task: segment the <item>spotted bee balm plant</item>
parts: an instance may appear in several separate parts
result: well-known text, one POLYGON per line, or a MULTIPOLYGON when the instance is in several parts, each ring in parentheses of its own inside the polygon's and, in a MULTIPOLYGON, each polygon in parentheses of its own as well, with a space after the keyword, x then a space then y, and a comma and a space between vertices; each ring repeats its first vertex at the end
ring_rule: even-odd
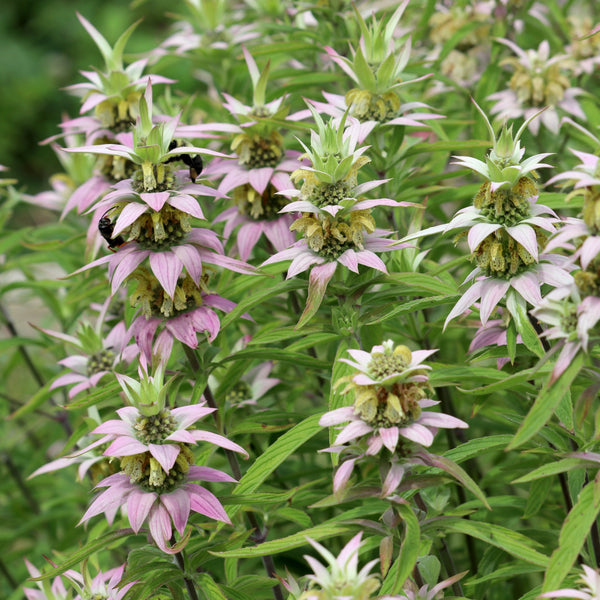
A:
MULTIPOLYGON (((48 159, 29 165, 33 135, 12 136, 0 170, 2 369, 2 543, 0 597, 39 600, 385 600, 597 598, 600 567, 599 491, 600 387, 600 156, 597 58, 600 29, 595 1, 443 2, 408 0, 380 3, 189 0, 162 13, 160 3, 108 4, 109 25, 87 0, 75 12, 50 0, 36 26, 44 29, 64 17, 64 45, 78 32, 88 38, 66 54, 82 74, 48 85, 57 95, 40 109, 21 94, 23 110, 37 114, 48 159), (64 90, 78 98, 72 115, 64 90)), ((13 101, 3 127, 26 123, 13 101)), ((63 71, 35 67, 40 82, 63 71)), ((58 40, 50 30, 27 41, 58 40)))

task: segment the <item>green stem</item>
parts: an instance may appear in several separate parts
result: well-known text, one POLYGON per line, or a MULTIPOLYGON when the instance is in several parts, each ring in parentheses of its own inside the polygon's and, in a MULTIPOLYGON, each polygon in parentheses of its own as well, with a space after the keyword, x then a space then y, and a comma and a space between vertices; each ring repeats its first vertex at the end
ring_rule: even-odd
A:
POLYGON ((10 586, 15 590, 19 587, 19 583, 15 580, 10 572, 0 557, 0 570, 7 580, 10 586))
MULTIPOLYGON (((203 395, 207 402, 208 406, 215 409, 212 414, 218 432, 223 435, 226 435, 226 429, 222 424, 220 417, 217 403, 207 382, 203 395)), ((263 531, 254 513, 250 512, 245 512, 246 516, 254 532, 251 537, 252 541, 257 545, 264 542, 266 538, 266 531, 263 531)), ((234 476, 238 481, 241 477, 241 471, 238 459, 236 453, 228 449, 224 449, 234 476)), ((194 372, 200 370, 200 363, 194 349, 188 347, 183 345, 184 351, 194 372)), ((272 556, 267 555, 262 557, 262 560, 265 570, 270 578, 276 578, 276 571, 272 556)), ((275 600, 283 600, 283 594, 280 585, 278 584, 272 588, 275 600)))
MULTIPOLYGON (((457 573, 456 567, 454 561, 444 538, 440 539, 442 547, 440 555, 446 571, 447 577, 451 577, 457 573)), ((427 512, 427 507, 420 494, 416 493, 414 498, 418 508, 426 514, 427 512)), ((463 592, 460 584, 457 580, 453 585, 455 595, 463 598, 463 592)), ((475 573, 478 571, 474 567, 473 572, 475 573)))
MULTIPOLYGON (((199 600, 197 592, 193 581, 186 575, 185 566, 185 558, 182 550, 174 555, 175 561, 182 572, 185 585, 189 595, 190 600, 199 600)), ((171 538, 171 545, 174 545, 176 542, 174 535, 171 538)))
MULTIPOLYGON (((17 348, 25 364, 31 373, 37 384, 41 387, 45 386, 45 381, 37 368, 25 346, 19 344, 17 348)), ((4 306, 0 303, 0 315, 11 336, 17 339, 18 333, 9 315, 4 306)), ((69 437, 73 432, 68 420, 67 413, 63 410, 53 418, 60 423, 69 437)), ((66 404, 68 400, 63 390, 64 399, 66 404)))
POLYGON ((25 483, 18 468, 16 466, 7 452, 2 452, 2 460, 5 464, 10 474, 15 481, 23 496, 29 505, 33 513, 40 514, 40 508, 35 498, 25 483))
MULTIPOLYGON (((573 507, 569 491, 567 479, 565 473, 558 473, 557 475, 564 501, 567 515, 570 513, 573 507)), ((546 337, 542 336, 543 330, 538 320, 532 317, 532 315, 528 313, 529 319, 531 324, 534 328, 545 352, 549 352, 550 348, 550 345, 546 337)), ((577 559, 579 564, 584 564, 584 558, 579 554, 577 559)), ((553 444, 549 443, 549 447, 554 451, 557 452, 557 448, 553 444)), ((595 557, 598 558, 599 554, 595 557)), ((597 535, 597 529, 596 531, 596 537, 597 535)))

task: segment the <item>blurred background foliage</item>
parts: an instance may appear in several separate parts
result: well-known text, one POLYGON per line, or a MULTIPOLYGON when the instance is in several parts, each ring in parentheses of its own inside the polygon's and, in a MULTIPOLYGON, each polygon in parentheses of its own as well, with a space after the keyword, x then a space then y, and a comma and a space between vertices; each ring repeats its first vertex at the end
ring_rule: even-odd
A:
MULTIPOLYGON (((10 168, 3 176, 18 180, 17 189, 32 194, 49 189, 49 176, 62 170, 53 150, 39 141, 58 133, 61 116, 77 117, 81 100, 69 94, 64 87, 84 80, 78 71, 103 66, 102 58, 95 44, 77 19, 76 11, 86 17, 112 44, 127 27, 143 17, 143 21, 129 41, 126 52, 133 54, 146 52, 165 38, 172 20, 164 15, 174 6, 166 0, 153 0, 142 5, 130 4, 114 0, 79 0, 75 2, 60 0, 7 0, 0 5, 0 163, 10 168)), ((73 481, 73 473, 60 472, 27 481, 32 465, 47 463, 48 440, 61 439, 60 448, 71 432, 60 410, 57 418, 40 415, 14 420, 6 419, 16 407, 13 402, 16 397, 29 397, 37 388, 35 378, 17 369, 21 376, 18 381, 8 375, 20 358, 20 352, 3 334, 0 346, 5 351, 1 369, 4 381, 0 395, 0 440, 0 545, 4 550, 0 563, 0 598, 23 598, 20 588, 10 595, 28 575, 23 558, 29 556, 39 569, 43 567, 42 556, 52 557, 77 545, 81 530, 75 526, 81 514, 72 512, 74 503, 83 509, 89 497, 89 483, 81 484, 73 481), (62 489, 62 496, 47 493, 49 489, 62 489)), ((0 211, 0 220, 11 230, 56 218, 54 214, 27 204, 8 202, 0 211)), ((32 315, 13 314, 21 336, 32 332, 26 323, 32 315)), ((4 265, 2 282, 6 283, 11 262, 4 265)), ((5 293, 3 301, 10 301, 5 293)))
POLYGON ((147 51, 164 39, 172 21, 166 15, 174 4, 166 0, 154 0, 147 2, 126 3, 115 0, 79 0, 75 2, 60 0, 12 0, 2 3, 0 10, 0 120, 0 163, 10 168, 7 176, 18 179, 20 189, 29 193, 36 193, 48 188, 48 177, 57 170, 58 163, 50 147, 38 145, 40 141, 59 132, 58 123, 62 115, 77 116, 81 101, 62 88, 83 80, 78 70, 102 66, 101 56, 97 48, 76 17, 77 10, 90 21, 112 44, 127 27, 139 19, 144 19, 128 43, 127 52, 133 54, 147 51))

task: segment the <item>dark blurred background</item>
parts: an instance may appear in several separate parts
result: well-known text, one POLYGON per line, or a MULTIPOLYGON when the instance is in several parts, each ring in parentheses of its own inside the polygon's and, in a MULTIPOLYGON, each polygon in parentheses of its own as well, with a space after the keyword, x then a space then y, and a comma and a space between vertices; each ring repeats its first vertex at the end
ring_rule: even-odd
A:
POLYGON ((163 0, 129 3, 116 0, 80 0, 71 2, 63 0, 5 0, 0 7, 0 163, 10 168, 3 176, 18 179, 17 188, 32 194, 49 188, 48 177, 60 168, 53 152, 48 146, 39 146, 40 141, 59 132, 58 125, 62 115, 77 116, 81 101, 62 90, 65 86, 84 81, 78 70, 103 67, 102 58, 96 46, 76 17, 77 10, 100 31, 111 45, 128 26, 143 17, 142 21, 129 41, 125 51, 132 54, 146 52, 165 38, 172 20, 165 15, 179 4, 163 0))

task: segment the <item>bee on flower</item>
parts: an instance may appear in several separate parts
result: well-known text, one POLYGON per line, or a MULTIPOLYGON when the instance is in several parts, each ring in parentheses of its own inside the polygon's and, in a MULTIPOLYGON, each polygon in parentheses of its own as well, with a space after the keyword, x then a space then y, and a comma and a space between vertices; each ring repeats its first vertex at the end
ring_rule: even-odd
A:
POLYGON ((227 93, 223 93, 225 107, 238 124, 220 123, 207 123, 182 127, 178 130, 183 135, 193 138, 211 131, 232 134, 231 148, 233 154, 213 160, 204 173, 212 179, 221 179, 217 190, 222 196, 231 195, 234 205, 226 209, 213 222, 225 222, 224 235, 227 239, 234 238, 237 249, 242 260, 247 260, 263 234, 277 251, 282 250, 294 242, 294 237, 289 228, 293 218, 289 215, 278 212, 285 204, 285 199, 278 193, 291 187, 290 174, 301 166, 300 151, 285 149, 284 140, 279 123, 287 118, 288 108, 285 94, 266 103, 266 90, 270 68, 270 62, 261 70, 247 48, 242 48, 253 88, 252 105, 246 105, 227 93))

